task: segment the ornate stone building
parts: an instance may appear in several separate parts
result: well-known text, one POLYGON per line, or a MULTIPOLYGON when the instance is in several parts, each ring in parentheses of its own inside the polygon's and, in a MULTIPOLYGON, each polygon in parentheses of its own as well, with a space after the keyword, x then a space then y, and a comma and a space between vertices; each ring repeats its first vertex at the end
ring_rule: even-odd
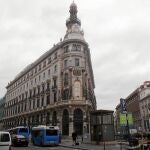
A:
POLYGON ((150 130, 150 81, 145 81, 140 87, 139 89, 140 99, 139 103, 141 115, 141 122, 142 120, 141 127, 141 131, 145 132, 149 132, 150 130))
POLYGON ((57 125, 59 126, 61 130, 63 135, 71 135, 73 129, 77 130, 78 134, 82 134, 84 128, 87 128, 87 131, 89 131, 90 115, 90 111, 96 110, 96 101, 94 91, 95 86, 94 81, 89 48, 87 42, 85 41, 83 32, 81 29, 81 23, 77 16, 77 7, 75 3, 72 3, 70 7, 70 16, 66 22, 67 30, 64 39, 55 45, 34 62, 28 66, 12 81, 7 85, 6 101, 3 122, 5 128, 10 128, 14 126, 23 125, 27 125, 31 127, 38 124, 57 125))

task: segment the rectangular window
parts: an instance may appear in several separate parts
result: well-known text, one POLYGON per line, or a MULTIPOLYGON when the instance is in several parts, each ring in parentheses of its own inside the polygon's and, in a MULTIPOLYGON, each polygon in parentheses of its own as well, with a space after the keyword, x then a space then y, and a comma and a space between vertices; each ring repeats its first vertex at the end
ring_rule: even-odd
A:
POLYGON ((44 92, 45 88, 43 83, 42 86, 42 92, 44 92))
POLYGON ((51 96, 47 95, 47 105, 50 104, 50 97, 51 96))
POLYGON ((33 76, 33 69, 30 73, 31 76, 33 76))
POLYGON ((33 96, 37 95, 36 94, 36 89, 34 88, 33 92, 33 96))
POLYGON ((67 89, 66 88, 63 92, 63 100, 68 100, 69 96, 69 90, 67 89))
POLYGON ((26 111, 26 106, 27 104, 25 102, 24 111, 26 111))
POLYGON ((44 104, 44 98, 42 96, 41 102, 41 106, 45 105, 44 104))
POLYGON ((40 86, 38 86, 38 95, 40 92, 40 86))
POLYGON ((57 98, 57 96, 55 92, 54 94, 54 104, 56 102, 57 98))
POLYGON ((75 58, 75 66, 80 66, 80 63, 78 58, 75 58))
POLYGON ((39 64, 39 72, 41 69, 41 64, 39 64))
POLYGON ((70 52, 69 51, 69 46, 68 45, 64 47, 64 53, 70 52))
POLYGON ((46 59, 43 63, 43 68, 46 67, 46 59))
POLYGON ((69 82, 68 74, 66 73, 65 72, 64 79, 64 86, 67 86, 69 82))
POLYGON ((72 51, 76 51, 76 44, 73 44, 72 47, 72 51))
POLYGON ((103 116, 103 124, 112 124, 112 116, 108 114, 104 115, 103 116))
POLYGON ((57 71, 57 65, 55 65, 54 68, 54 73, 58 72, 57 71))
POLYGON ((54 55, 54 59, 57 59, 57 51, 54 55))
POLYGON ((35 67, 35 73, 37 73, 37 67, 35 67))
POLYGON ((37 99, 37 109, 39 106, 39 99, 37 99))
POLYGON ((51 62, 51 57, 49 57, 48 60, 48 64, 52 63, 51 62))
POLYGON ((47 90, 51 89, 50 88, 50 85, 48 81, 47 86, 47 90))
POLYGON ((81 51, 81 45, 75 44, 73 44, 72 47, 72 51, 81 51))
POLYGON ((33 110, 35 107, 35 100, 33 100, 33 110))
POLYGON ((43 80, 45 77, 45 71, 43 74, 43 80))
POLYGON ((76 47, 77 51, 81 51, 81 45, 76 45, 76 47))
POLYGON ((64 60, 64 67, 67 67, 68 65, 68 60, 64 60))

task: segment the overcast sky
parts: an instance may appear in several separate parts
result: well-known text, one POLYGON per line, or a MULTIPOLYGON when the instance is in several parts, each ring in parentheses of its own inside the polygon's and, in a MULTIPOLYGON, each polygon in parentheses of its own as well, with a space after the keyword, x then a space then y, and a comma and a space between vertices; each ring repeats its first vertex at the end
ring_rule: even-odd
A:
MULTIPOLYGON (((78 16, 81 20, 82 28, 84 31, 86 40, 89 44, 96 87, 95 91, 98 109, 115 109, 116 105, 118 104, 121 97, 125 98, 146 80, 150 80, 150 0, 74 0, 78 7, 78 16)), ((0 97, 4 96, 6 91, 5 87, 20 71, 39 57, 45 52, 53 46, 53 44, 59 42, 60 38, 65 36, 66 29, 65 22, 69 15, 69 7, 73 0, 0 0, 0 97)))

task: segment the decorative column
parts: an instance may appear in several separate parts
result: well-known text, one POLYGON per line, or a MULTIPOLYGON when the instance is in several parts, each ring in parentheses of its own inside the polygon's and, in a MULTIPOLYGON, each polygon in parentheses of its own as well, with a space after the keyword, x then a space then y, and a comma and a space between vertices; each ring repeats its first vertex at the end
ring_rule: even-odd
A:
POLYGON ((73 113, 72 106, 69 106, 69 136, 72 136, 72 133, 74 129, 73 124, 73 113))

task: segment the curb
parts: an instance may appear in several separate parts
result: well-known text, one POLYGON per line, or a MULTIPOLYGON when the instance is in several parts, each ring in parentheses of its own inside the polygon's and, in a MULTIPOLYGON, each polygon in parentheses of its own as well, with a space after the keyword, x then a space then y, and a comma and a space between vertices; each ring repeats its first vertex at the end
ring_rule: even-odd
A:
POLYGON ((64 147, 75 149, 84 150, 89 150, 89 149, 78 146, 71 146, 67 145, 59 144, 59 146, 64 147))

